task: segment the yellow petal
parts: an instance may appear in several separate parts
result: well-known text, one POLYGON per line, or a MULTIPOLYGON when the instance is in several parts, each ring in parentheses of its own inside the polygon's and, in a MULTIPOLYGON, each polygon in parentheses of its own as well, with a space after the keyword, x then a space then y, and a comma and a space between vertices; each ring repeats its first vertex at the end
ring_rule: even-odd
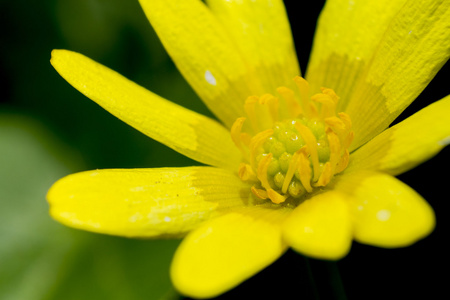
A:
POLYGON ((174 61, 181 73, 213 113, 230 128, 237 118, 244 116, 243 105, 245 99, 256 92, 253 86, 259 86, 259 83, 255 83, 255 78, 248 76, 248 69, 244 60, 223 26, 205 5, 199 0, 139 0, 146 15, 162 42, 165 48, 174 61))
POLYGON ((236 44, 252 71, 251 76, 255 76, 261 79, 263 89, 257 94, 274 93, 277 87, 289 85, 293 84, 292 78, 300 75, 300 72, 297 60, 289 23, 282 0, 268 1, 208 0, 207 3, 213 12, 231 35, 236 44))
POLYGON ((283 242, 281 236, 280 224, 290 210, 283 208, 278 209, 257 207, 252 207, 240 211, 227 214, 206 223, 191 233, 183 240, 174 257, 171 269, 172 281, 176 289, 185 295, 197 298, 207 298, 216 296, 232 288, 261 270, 273 262, 288 248, 283 242))
POLYGON ((357 86, 353 98, 346 110, 352 118, 355 134, 355 139, 353 143, 354 149, 386 128, 424 89, 448 59, 450 55, 450 1, 445 1, 429 0, 425 1, 409 1, 396 16, 386 32, 373 58, 364 81, 357 86), (369 120, 364 116, 371 116, 369 120))
POLYGON ((305 255, 316 258, 333 260, 342 258, 349 252, 352 240, 352 223, 348 207, 343 194, 336 192, 327 192, 318 195, 300 204, 287 219, 283 225, 283 237, 290 246, 295 250, 305 255))
POLYGON ((70 175, 57 181, 50 190, 47 196, 52 217, 63 224, 77 228, 95 232, 131 237, 174 237, 181 236, 196 227, 202 222, 212 217, 227 211, 232 208, 243 206, 251 189, 229 171, 210 167, 190 167, 187 168, 133 169, 88 171, 70 175))
POLYGON ((340 97, 338 105, 340 111, 345 107, 352 96, 354 85, 363 74, 363 70, 368 64, 390 22, 407 0, 357 0, 353 1, 345 0, 327 0, 319 19, 306 77, 314 93, 320 91, 319 87, 328 87, 333 89, 340 97))
POLYGON ((448 118, 450 115, 450 95, 443 99, 430 105, 402 122, 386 130, 382 133, 354 152, 351 156, 349 165, 345 172, 351 172, 357 170, 376 170, 386 172, 392 175, 398 175, 411 169, 432 157, 450 143, 450 123, 448 118))
POLYGON ((382 173, 370 172, 356 172, 341 176, 336 185, 337 190, 347 193, 349 197, 348 200, 353 221, 355 239, 362 243, 389 248, 407 246, 428 235, 433 229, 435 225, 435 218, 433 210, 425 200, 411 188, 390 175, 382 173))
MULTIPOLYGON (((340 109, 344 109, 352 117, 355 139, 351 149, 355 149, 383 130, 417 97, 447 60, 450 54, 450 2, 433 0, 409 1, 403 5, 403 1, 375 1, 352 1, 353 5, 344 5, 339 9, 337 5, 338 1, 332 3, 329 13, 325 14, 321 22, 340 29, 327 31, 326 27, 316 43, 320 44, 317 57, 311 67, 311 72, 326 73, 319 76, 332 76, 328 73, 336 74, 330 82, 316 84, 329 84, 342 99, 340 109), (350 27, 341 37, 341 22, 350 27), (337 23, 332 19, 339 11, 343 12, 337 23), (336 88, 331 81, 341 81, 342 88, 336 88), (321 63, 333 66, 327 70, 321 63), (336 70, 332 70, 334 66, 341 66, 336 70), (331 50, 324 50, 328 46, 331 50), (312 71, 315 67, 318 71, 312 71)), ((307 78, 316 82, 315 78, 307 78)))
POLYGON ((235 170, 239 164, 241 155, 232 142, 229 132, 216 121, 184 108, 164 99, 136 84, 110 69, 78 53, 65 50, 53 50, 51 62, 60 75, 82 93, 100 105, 118 118, 147 135, 181 153, 193 159, 203 163, 235 170))

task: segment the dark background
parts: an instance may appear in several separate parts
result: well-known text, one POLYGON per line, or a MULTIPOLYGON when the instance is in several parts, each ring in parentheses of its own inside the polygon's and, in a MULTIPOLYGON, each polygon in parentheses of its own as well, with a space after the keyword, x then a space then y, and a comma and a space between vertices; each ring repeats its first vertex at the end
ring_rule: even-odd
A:
MULTIPOLYGON (((77 92, 54 71, 49 62, 51 49, 63 48, 80 52, 102 63, 155 92, 186 107, 212 116, 180 75, 165 52, 136 1, 122 0, 24 0, 12 1, 0 0, 0 124, 8 128, 21 128, 39 141, 46 150, 66 167, 55 178, 74 172, 91 169, 178 166, 187 166, 197 164, 143 135, 120 121, 77 92)), ((430 236, 410 247, 399 249, 384 249, 362 245, 355 242, 349 255, 337 263, 306 259, 290 250, 277 262, 235 289, 218 298, 224 299, 259 298, 269 295, 282 299, 346 299, 372 299, 440 298, 447 293, 446 285, 448 268, 447 248, 444 243, 448 236, 448 185, 449 149, 444 149, 438 156, 398 177, 424 196, 435 210, 437 221, 436 229, 430 236)), ((57 231, 62 240, 70 234, 73 245, 57 264, 51 255, 46 264, 49 273, 56 273, 55 279, 49 283, 49 291, 38 293, 30 288, 29 299, 162 299, 177 298, 177 294, 170 290, 167 273, 171 256, 178 242, 164 241, 136 241, 75 231, 53 222, 43 213, 38 217, 49 225, 43 229, 26 228, 34 236, 45 236, 45 241, 36 249, 36 244, 24 242, 19 251, 21 263, 4 263, 11 257, 0 254, 0 265, 7 265, 0 273, 0 295, 18 295, 11 290, 26 289, 28 285, 23 277, 51 275, 30 271, 37 261, 38 253, 48 253, 48 247, 59 247, 60 241, 51 238, 50 232, 57 231), (92 267, 99 259, 105 261, 96 268, 92 267), (161 280, 161 284, 150 284, 161 280)), ((303 74, 307 64, 317 18, 324 1, 311 1, 298 7, 299 1, 285 1, 303 74)), ((449 68, 448 63, 420 96, 398 119, 402 119, 449 94, 449 68)), ((17 162, 17 166, 10 167, 38 176, 45 167, 37 168, 26 162, 31 154, 19 154, 14 159, 6 158, 17 162)), ((33 200, 43 204, 40 208, 45 212, 45 190, 51 185, 50 180, 34 193, 33 200)), ((28 206, 9 210, 14 220, 20 220, 28 206)), ((7 195, 0 198, 0 205, 7 207, 14 197, 22 199, 7 195)), ((22 189, 30 186, 25 177, 16 175, 22 189)), ((10 173, 0 171, 0 182, 10 173)), ((0 135, 0 144, 12 142, 0 135)), ((6 219, 2 218, 4 228, 11 228, 6 219)))

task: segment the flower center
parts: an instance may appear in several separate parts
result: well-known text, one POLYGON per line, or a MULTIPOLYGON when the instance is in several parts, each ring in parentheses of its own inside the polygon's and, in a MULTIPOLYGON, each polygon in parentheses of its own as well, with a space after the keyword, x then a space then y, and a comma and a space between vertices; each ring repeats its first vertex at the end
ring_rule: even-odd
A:
POLYGON ((336 114, 336 108, 339 98, 332 89, 322 88, 322 92, 309 97, 309 84, 302 78, 297 76, 294 80, 298 88, 297 93, 285 87, 277 88, 282 100, 268 93, 260 97, 250 96, 243 105, 248 118, 242 117, 237 119, 231 129, 231 136, 235 144, 241 151, 245 160, 239 167, 238 173, 241 180, 254 183, 251 189, 255 196, 261 199, 268 199, 277 204, 284 202, 289 198, 298 199, 329 183, 335 174, 342 172, 347 167, 349 160, 349 148, 354 136, 351 126, 351 118, 344 112, 336 114))

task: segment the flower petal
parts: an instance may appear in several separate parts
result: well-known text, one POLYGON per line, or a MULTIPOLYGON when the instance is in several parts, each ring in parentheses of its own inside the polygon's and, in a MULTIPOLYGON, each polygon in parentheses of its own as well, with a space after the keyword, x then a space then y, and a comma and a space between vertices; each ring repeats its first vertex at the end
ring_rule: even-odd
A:
MULTIPOLYGON (((338 50, 333 50, 326 55, 320 49, 315 60, 315 69, 323 62, 341 65, 340 70, 334 71, 336 80, 340 78, 353 77, 350 81, 343 84, 352 90, 351 94, 331 86, 338 94, 345 98, 340 107, 352 117, 356 137, 351 147, 355 149, 386 128, 423 90, 450 56, 450 1, 425 0, 423 1, 409 1, 400 7, 403 1, 371 1, 369 5, 366 0, 354 5, 344 5, 341 11, 350 10, 352 12, 342 15, 345 24, 354 28, 341 37, 340 32, 332 31, 323 34, 318 43, 331 39, 319 48, 335 45, 338 50), (337 44, 344 44, 348 46, 341 46, 337 44)), ((336 23, 329 17, 336 16, 339 9, 335 8, 332 13, 322 20, 323 23, 336 23)))
POLYGON ((346 193, 350 196, 348 200, 354 224, 354 236, 356 240, 362 243, 388 248, 408 246, 428 235, 435 227, 435 218, 433 210, 425 200, 410 187, 388 174, 372 172, 355 172, 350 174, 345 174, 338 179, 335 189, 346 193))
POLYGON ((282 242, 280 224, 291 210, 283 208, 278 209, 257 207, 250 207, 217 218, 206 223, 191 233, 183 240, 174 257, 171 269, 172 281, 176 289, 185 295, 197 298, 204 298, 213 297, 232 288, 261 270, 273 262, 286 250, 287 246, 282 242))
POLYGON ((248 76, 249 70, 245 62, 223 26, 205 5, 199 0, 139 0, 146 15, 162 42, 165 48, 174 61, 181 73, 213 113, 230 128, 236 119, 244 115, 243 104, 245 99, 257 91, 252 87, 259 85, 256 78, 248 76))
POLYGON ((231 35, 241 53, 252 69, 252 76, 260 78, 262 82, 262 88, 259 94, 270 93, 275 93, 277 87, 294 84, 293 78, 300 75, 300 71, 297 60, 289 23, 282 0, 266 1, 208 0, 207 3, 213 12, 231 35))
POLYGON ((50 206, 50 213, 53 218, 66 225, 85 230, 96 232, 129 237, 174 237, 181 236, 196 227, 202 222, 227 211, 231 208, 242 207, 248 198, 250 189, 234 174, 225 170, 209 167, 189 167, 187 168, 134 169, 124 169, 89 171, 70 175, 59 180, 52 187, 47 196, 50 206))
POLYGON ((307 71, 307 78, 312 90, 318 92, 320 87, 328 87, 333 89, 340 97, 339 107, 341 110, 346 107, 348 102, 352 97, 354 85, 360 79, 384 33, 392 20, 407 0, 356 0, 352 1, 346 0, 328 0, 319 18, 310 59, 307 71))
POLYGON ((60 75, 79 91, 100 105, 118 118, 147 135, 181 153, 193 159, 206 164, 235 170, 240 162, 241 156, 232 141, 229 133, 225 128, 215 121, 199 114, 184 108, 164 99, 136 84, 110 69, 78 53, 65 50, 53 50, 51 62, 60 75))
POLYGON ((342 258, 349 252, 352 240, 352 225, 349 210, 343 194, 331 191, 318 195, 301 203, 287 219, 283 225, 283 237, 290 246, 295 250, 305 255, 316 258, 333 260, 342 258))
POLYGON ((386 130, 382 133, 351 154, 350 163, 345 172, 351 172, 357 170, 371 170, 387 172, 392 175, 398 175, 411 169, 435 155, 442 149, 450 143, 450 123, 447 118, 450 114, 450 95, 441 100, 432 104, 400 123, 386 130))

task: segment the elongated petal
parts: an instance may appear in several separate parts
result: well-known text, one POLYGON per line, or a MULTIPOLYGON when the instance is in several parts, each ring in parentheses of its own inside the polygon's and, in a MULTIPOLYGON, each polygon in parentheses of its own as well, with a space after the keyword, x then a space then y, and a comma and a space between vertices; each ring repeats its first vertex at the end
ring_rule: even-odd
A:
POLYGON ((213 297, 232 288, 253 275, 274 261, 286 250, 287 246, 282 242, 280 224, 290 210, 282 208, 278 209, 252 207, 225 215, 206 223, 191 233, 183 240, 174 257, 171 270, 172 283, 183 294, 197 298, 206 298, 213 297))
MULTIPOLYGON (((368 5, 366 0, 352 6, 351 16, 358 16, 355 20, 367 17, 367 21, 353 23, 354 17, 348 19, 354 29, 347 32, 349 40, 337 38, 336 43, 347 44, 348 50, 339 54, 333 50, 332 54, 318 59, 319 61, 337 57, 339 61, 349 60, 343 64, 343 70, 348 67, 354 75, 352 81, 351 94, 342 93, 333 86, 337 93, 349 99, 343 101, 342 107, 352 118, 356 138, 351 146, 355 149, 386 128, 419 94, 427 85, 450 56, 450 3, 446 1, 424 0, 426 1, 408 1, 400 7, 401 1, 372 1, 368 5), (365 43, 369 44, 370 49, 363 47, 366 51, 356 52, 352 48, 365 43), (377 17, 377 22, 370 25, 373 20, 377 17), (376 34, 371 34, 370 29, 375 30, 376 34), (385 29, 379 31, 379 25, 385 29), (366 8, 358 9, 359 5, 366 8)), ((353 77, 339 73, 338 78, 353 77)), ((333 31, 327 35, 337 34, 333 31)), ((334 22, 330 19, 323 22, 334 22)))
POLYGON ((293 78, 300 75, 300 72, 297 60, 290 28, 283 2, 280 0, 270 1, 260 0, 256 1, 220 0, 208 0, 207 3, 213 12, 224 25, 226 29, 231 35, 237 46, 252 70, 251 76, 255 76, 261 79, 262 87, 260 94, 269 93, 275 93, 277 87, 294 84, 293 78))
POLYGON ((389 248, 407 246, 428 235, 433 229, 435 225, 435 218, 433 210, 425 200, 412 189, 400 181, 388 174, 372 172, 356 172, 349 175, 345 174, 341 176, 336 185, 336 189, 349 195, 348 201, 354 224, 354 236, 356 240, 362 243, 389 248))
POLYGON ((232 208, 243 206, 248 196, 249 187, 244 184, 235 175, 228 171, 210 167, 190 167, 187 168, 133 169, 88 171, 67 176, 54 184, 47 195, 52 217, 66 225, 85 230, 96 232, 129 237, 174 237, 181 236, 196 227, 201 223, 232 208))
POLYGON ((193 159, 203 163, 235 170, 240 160, 240 154, 231 140, 230 134, 225 128, 215 121, 199 114, 184 108, 164 99, 136 84, 108 68, 78 53, 65 50, 53 50, 51 62, 60 75, 79 91, 100 105, 115 116, 147 135, 181 153, 193 159))
POLYGON ((448 59, 450 55, 450 1, 444 1, 430 0, 426 1, 409 1, 396 16, 385 34, 373 58, 364 81, 356 87, 354 97, 347 108, 347 112, 358 117, 353 119, 355 131, 355 148, 370 139, 383 130, 418 96, 448 59), (365 99, 359 102, 355 99, 365 99), (371 116, 368 120, 367 116, 371 116))
POLYGON ((340 97, 339 107, 341 110, 346 107, 354 92, 354 86, 363 74, 384 33, 392 20, 407 0, 328 0, 320 16, 314 39, 313 47, 307 71, 307 79, 313 91, 318 91, 320 87, 328 87, 333 89, 340 97))
POLYGON ((351 172, 357 170, 373 170, 386 172, 393 175, 397 175, 407 171, 437 154, 439 151, 450 143, 450 123, 448 118, 450 115, 450 95, 443 99, 430 105, 402 122, 386 130, 382 133, 357 150, 351 155, 350 164, 345 172, 351 172))
POLYGON ((290 246, 295 250, 305 255, 316 258, 333 260, 341 258, 349 252, 352 240, 352 223, 348 207, 343 194, 336 192, 328 192, 318 195, 300 204, 283 224, 283 237, 290 246))
POLYGON ((165 48, 174 61, 181 73, 213 113, 230 128, 236 119, 244 115, 243 104, 245 99, 258 91, 252 87, 260 85, 255 82, 255 78, 248 76, 249 72, 245 62, 223 26, 205 5, 199 0, 139 0, 146 15, 162 42, 165 48))

